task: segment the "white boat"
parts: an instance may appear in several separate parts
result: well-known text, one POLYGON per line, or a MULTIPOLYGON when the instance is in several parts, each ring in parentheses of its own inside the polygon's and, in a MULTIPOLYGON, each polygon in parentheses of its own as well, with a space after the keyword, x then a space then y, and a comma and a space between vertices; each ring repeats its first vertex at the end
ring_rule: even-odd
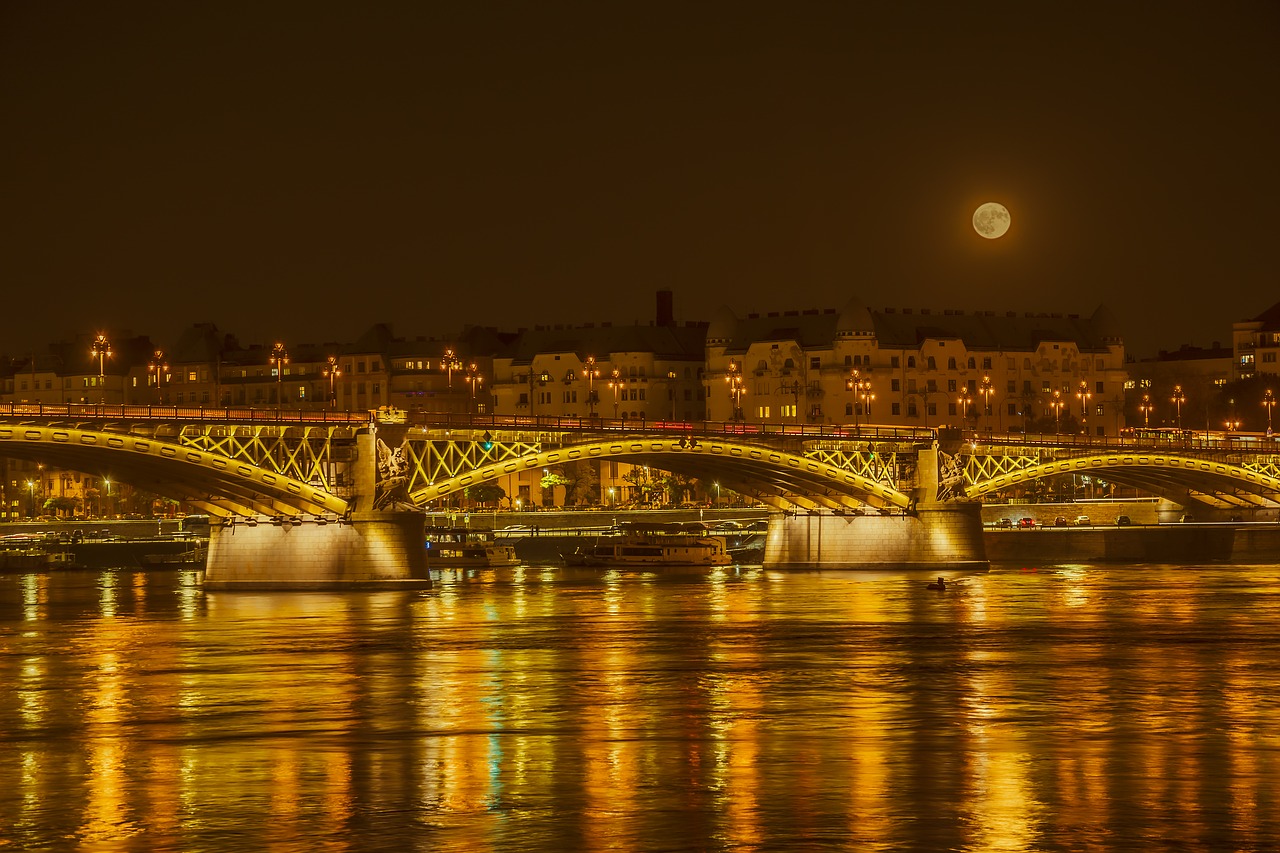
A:
POLYGON ((591 545, 580 547, 571 554, 561 555, 568 566, 711 566, 728 565, 733 562, 723 537, 707 535, 703 530, 693 529, 681 524, 660 524, 626 523, 619 526, 617 534, 601 536, 591 545))
POLYGON ((426 555, 428 567, 474 567, 513 566, 519 563, 513 545, 496 542, 492 531, 466 528, 438 528, 428 527, 426 531, 426 555))

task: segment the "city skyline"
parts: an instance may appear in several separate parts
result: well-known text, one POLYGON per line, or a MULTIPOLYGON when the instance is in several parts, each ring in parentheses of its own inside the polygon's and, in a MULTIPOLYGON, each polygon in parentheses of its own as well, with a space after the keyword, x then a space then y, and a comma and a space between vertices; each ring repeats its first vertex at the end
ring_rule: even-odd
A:
POLYGON ((73 334, 125 328, 173 339, 192 322, 210 321, 249 340, 346 341, 380 320, 440 337, 470 323, 509 329, 536 324, 647 321, 654 290, 674 290, 681 319, 708 319, 724 304, 744 313, 842 305, 853 296, 874 307, 1090 313, 1106 304, 1126 331, 1126 348, 1136 356, 1228 339, 1231 323, 1257 315, 1275 301, 1269 241, 1280 222, 1270 199, 1280 188, 1276 164, 1278 83, 1269 58, 1280 11, 1242 2, 1208 12, 1187 3, 1144 8, 1073 5, 1069 15, 988 4, 980 11, 928 5, 909 9, 728 7, 652 8, 645 17, 580 5, 491 10, 382 7, 357 13, 338 7, 79 9, 72 16, 26 4, 0 11, 0 100, 11 129, 0 142, 0 242, 11 309, 0 326, 0 351, 15 353, 73 334), (1000 240, 983 240, 969 224, 975 207, 990 200, 1008 206, 1013 226, 1000 240))

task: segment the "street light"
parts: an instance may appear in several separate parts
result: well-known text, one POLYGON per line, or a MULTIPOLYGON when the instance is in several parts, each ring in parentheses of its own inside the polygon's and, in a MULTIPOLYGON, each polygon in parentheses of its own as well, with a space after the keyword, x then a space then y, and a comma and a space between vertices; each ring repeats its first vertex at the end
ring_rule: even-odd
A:
POLYGON ((961 406, 961 411, 962 425, 966 419, 967 421, 967 410, 972 398, 966 385, 966 387, 961 388, 960 397, 957 399, 961 406))
POLYGON ((153 381, 155 389, 157 404, 163 405, 163 395, 161 386, 164 377, 168 374, 169 368, 164 359, 164 354, 162 350, 156 349, 148 366, 149 381, 153 381))
POLYGON ((668 371, 667 375, 668 385, 668 390, 671 402, 671 421, 676 421, 676 408, 677 404, 676 385, 677 373, 674 371, 668 371))
POLYGON ((730 360, 725 378, 729 389, 729 395, 733 402, 733 409, 732 420, 737 421, 743 420, 741 405, 741 398, 745 391, 740 365, 730 360))
POLYGON ((1182 430, 1181 406, 1186 400, 1186 398, 1181 385, 1176 385, 1171 400, 1177 406, 1177 425, 1179 430, 1182 430))
POLYGON ((863 378, 860 370, 854 370, 850 378, 845 380, 845 390, 854 392, 854 429, 858 429, 858 416, 863 413, 864 406, 869 419, 872 412, 872 401, 876 399, 876 394, 872 394, 872 380, 863 378))
MULTIPOLYGON (((107 510, 108 508, 107 516, 110 517, 110 509, 111 483, 110 479, 104 477, 103 482, 106 490, 107 500, 107 510)), ((103 517, 101 498, 99 500, 99 516, 103 517)))
POLYGON ((600 377, 600 370, 596 364, 596 360, 594 356, 588 356, 585 363, 585 372, 588 382, 588 391, 587 400, 589 407, 589 416, 595 418, 595 409, 596 399, 594 389, 594 379, 600 377))
POLYGON ((277 382, 277 416, 279 420, 282 416, 283 388, 282 384, 284 367, 290 361, 284 343, 278 342, 274 345, 269 362, 276 374, 277 382))
POLYGON ((30 504, 29 518, 34 518, 35 514, 35 498, 34 496, 35 482, 31 480, 25 481, 29 491, 29 506, 30 504))
POLYGON ((479 371, 478 366, 474 361, 468 365, 466 379, 471 388, 471 411, 476 412, 476 400, 477 388, 483 384, 483 376, 479 371))
POLYGON ((98 373, 101 402, 105 404, 105 358, 113 356, 108 339, 104 335, 100 334, 96 336, 91 348, 91 357, 98 358, 99 375, 98 373))
POLYGON ((1268 389, 1265 392, 1262 404, 1267 409, 1267 436, 1273 435, 1272 424, 1272 410, 1276 403, 1272 390, 1268 389))
POLYGON ((323 371, 323 375, 329 380, 329 396, 331 408, 336 408, 336 382, 341 373, 336 355, 327 357, 327 365, 323 371))
POLYGON ((447 348, 442 359, 442 368, 445 369, 447 376, 447 386, 451 390, 451 378, 453 370, 461 368, 461 363, 456 354, 454 348, 447 348))
POLYGON ((622 377, 620 370, 615 368, 612 372, 608 387, 613 391, 614 399, 614 418, 618 419, 619 397, 621 391, 626 384, 622 377))
POLYGON ((1049 405, 1055 410, 1055 434, 1060 434, 1060 416, 1062 408, 1067 404, 1061 398, 1061 390, 1054 390, 1051 401, 1049 405))
POLYGON ((1149 416, 1154 407, 1150 402, 1150 398, 1149 394, 1144 394, 1138 409, 1144 414, 1144 427, 1149 427, 1149 416))
MULTIPOLYGON (((994 393, 994 389, 992 381, 989 375, 984 375, 979 388, 979 394, 984 398, 984 408, 983 412, 984 416, 989 418, 992 413, 991 406, 991 398, 994 393)), ((989 430, 989 422, 987 425, 989 430)))
POLYGON ((1088 388, 1087 382, 1082 380, 1076 395, 1081 401, 1081 430, 1082 434, 1087 434, 1088 403, 1092 395, 1088 388))

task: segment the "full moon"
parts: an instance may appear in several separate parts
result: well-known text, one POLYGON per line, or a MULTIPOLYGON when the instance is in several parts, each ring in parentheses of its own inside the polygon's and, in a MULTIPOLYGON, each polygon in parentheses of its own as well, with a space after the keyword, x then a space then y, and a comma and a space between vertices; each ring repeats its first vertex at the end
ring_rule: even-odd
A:
POLYGON ((972 218, 973 227, 978 234, 987 239, 997 239, 1006 233, 1010 225, 1011 219, 1009 212, 1003 205, 995 202, 987 202, 978 207, 972 218))

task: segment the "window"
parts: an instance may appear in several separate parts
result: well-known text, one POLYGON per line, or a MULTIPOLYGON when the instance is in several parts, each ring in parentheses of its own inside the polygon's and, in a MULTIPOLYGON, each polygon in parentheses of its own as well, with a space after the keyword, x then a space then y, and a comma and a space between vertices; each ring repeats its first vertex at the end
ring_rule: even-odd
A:
POLYGON ((992 357, 984 357, 983 362, 983 369, 988 370, 992 369, 992 357))
POLYGON ((844 366, 847 367, 851 366, 852 362, 851 356, 845 354, 843 362, 844 366))
POLYGON ((953 416, 957 414, 957 403, 948 403, 948 414, 953 416))
POLYGON ((810 358, 810 369, 820 369, 821 365, 820 357, 815 356, 810 358))
POLYGON ((1011 394, 1016 393, 1016 380, 1008 380, 1006 387, 1006 393, 1011 394))
POLYGON ((976 369, 976 362, 973 357, 969 357, 967 361, 967 365, 968 369, 976 369))
POLYGON ((916 404, 914 400, 909 400, 908 403, 907 413, 909 417, 918 417, 918 412, 916 404))
POLYGON ((1104 381, 1097 381, 1095 384, 1095 393, 1100 395, 1104 393, 1104 381))
POLYGON ((947 382, 947 388, 948 392, 957 392, 957 381, 954 379, 948 379, 947 382))
POLYGON ((966 385, 966 386, 971 395, 976 395, 976 379, 968 379, 966 385))
POLYGON ((380 394, 381 390, 380 386, 380 382, 372 382, 372 394, 376 395, 380 394))
POLYGON ((916 368, 916 360, 914 356, 908 356, 907 363, 907 368, 916 368))
POLYGON ((927 382, 926 388, 928 393, 936 393, 937 389, 936 380, 930 378, 927 382))
POLYGON ((937 407, 935 403, 929 403, 927 407, 927 414, 931 416, 937 416, 937 407))
POLYGON ((891 409, 893 416, 900 416, 900 403, 895 402, 891 404, 891 409))
POLYGON ((955 357, 948 357, 948 370, 957 370, 957 363, 955 357))
MULTIPOLYGON (((793 359, 789 358, 784 360, 783 366, 784 370, 794 369, 795 363, 793 359)), ((854 363, 857 363, 856 358, 854 363)))
POLYGON ((936 370, 936 362, 935 357, 929 356, 927 360, 927 369, 932 370, 936 370))
POLYGON ((890 360, 891 362, 891 367, 896 368, 900 367, 900 356, 892 356, 890 360))
POLYGON ((1030 358, 1024 358, 1023 368, 1029 370, 1032 366, 1030 358))
POLYGON ((794 404, 784 404, 780 406, 780 417, 787 418, 795 418, 797 414, 797 406, 794 404))
POLYGON ((1031 380, 1023 380, 1023 392, 1028 394, 1032 393, 1032 384, 1031 380))
POLYGON ((762 420, 770 418, 770 406, 760 406, 757 410, 757 417, 762 420))
POLYGON ((845 403, 845 416, 853 416, 853 403, 845 403))
POLYGON ((907 393, 915 393, 917 389, 916 383, 916 379, 912 377, 907 379, 907 393))
POLYGON ((895 392, 900 391, 900 380, 897 378, 893 378, 891 381, 891 390, 895 392))
POLYGON ((1007 405, 1007 414, 1014 417, 1017 413, 1016 408, 1016 404, 1013 402, 1009 402, 1007 405))

